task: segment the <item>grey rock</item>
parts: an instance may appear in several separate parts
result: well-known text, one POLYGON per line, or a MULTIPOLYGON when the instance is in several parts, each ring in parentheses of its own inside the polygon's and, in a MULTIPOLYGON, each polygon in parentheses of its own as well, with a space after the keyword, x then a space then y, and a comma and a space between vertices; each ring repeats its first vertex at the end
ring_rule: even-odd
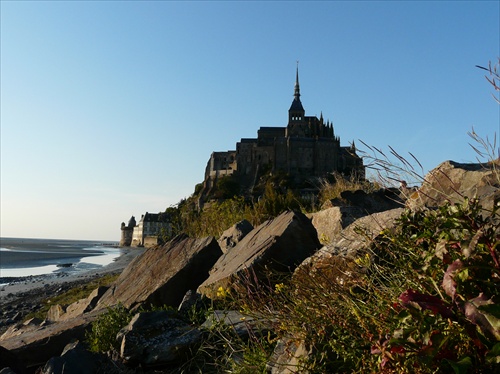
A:
POLYGON ((127 308, 132 309, 141 305, 149 305, 160 306, 167 305, 177 308, 188 290, 195 289, 208 277, 208 271, 222 254, 221 249, 213 237, 198 239, 193 239, 181 234, 161 247, 151 248, 133 260, 99 301, 96 308, 106 308, 120 303, 127 308))
POLYGON ((317 232, 317 234, 321 244, 325 245, 329 243, 346 227, 357 219, 365 215, 359 208, 353 207, 346 207, 334 206, 308 215, 311 219, 311 221, 317 232))
POLYGON ((0 346, 0 373, 7 374, 13 373, 16 374, 22 374, 27 373, 26 368, 19 357, 15 353, 10 351, 2 346, 0 346))
POLYGON ((97 355, 87 350, 79 341, 75 341, 66 345, 62 353, 59 357, 52 357, 45 365, 40 374, 93 374, 99 371, 101 363, 101 358, 97 355))
POLYGON ((198 292, 205 296, 212 298, 217 297, 217 290, 221 287, 225 289, 232 287, 235 279, 249 272, 260 274, 265 268, 286 271, 292 270, 305 259, 321 247, 315 230, 311 222, 304 214, 296 212, 286 212, 273 219, 265 222, 250 232, 232 249, 220 257, 210 272, 210 276, 198 287, 198 292))
POLYGON ((109 287, 101 286, 96 289, 92 291, 88 297, 71 304, 65 308, 59 305, 53 305, 49 310, 47 316, 47 320, 53 322, 65 320, 69 319, 74 318, 84 313, 87 313, 94 309, 100 299, 105 293, 109 287))
POLYGON ((404 206, 405 198, 400 189, 390 188, 383 189, 368 193, 362 190, 350 191, 344 191, 340 194, 340 198, 331 200, 330 203, 334 206, 338 206, 355 207, 359 209, 363 212, 363 215, 367 215, 379 212, 390 210, 404 206))
POLYGON ((496 200, 500 199, 500 173, 498 169, 499 166, 491 163, 487 164, 464 164, 451 161, 445 161, 426 175, 425 179, 418 191, 412 194, 409 198, 407 204, 411 209, 432 208, 438 207, 447 201, 454 203, 460 203, 464 197, 480 199, 484 209, 491 209, 496 200))
POLYGON ((201 303, 201 295, 197 293, 193 290, 188 290, 185 295, 178 308, 178 312, 185 313, 194 308, 196 308, 199 303, 201 303))
POLYGON ((43 365, 52 357, 60 355, 66 345, 74 339, 81 340, 85 338, 85 331, 88 327, 98 316, 107 310, 103 309, 90 312, 75 318, 60 322, 37 327, 29 327, 25 326, 25 329, 19 329, 16 334, 0 337, 0 345, 7 349, 16 355, 21 362, 29 368, 38 367, 43 365))
POLYGON ((177 361, 184 357, 185 352, 201 339, 201 332, 197 329, 190 326, 186 323, 176 318, 172 317, 171 313, 163 311, 157 311, 153 312, 141 313, 136 314, 127 327, 121 330, 117 336, 117 340, 121 340, 120 355, 124 362, 133 365, 143 364, 144 365, 158 365, 177 361))
POLYGON ((242 220, 234 225, 230 228, 223 232, 222 236, 218 239, 218 243, 223 253, 225 253, 231 249, 236 246, 236 244, 242 240, 247 234, 253 230, 253 226, 250 222, 246 220, 242 220))
POLYGON ((361 250, 366 249, 373 239, 380 234, 380 231, 394 227, 395 221, 404 212, 404 208, 397 208, 384 212, 375 213, 361 218, 355 221, 351 224, 332 240, 331 243, 323 247, 312 256, 304 261, 303 264, 306 264, 310 262, 323 257, 328 254, 335 255, 352 256, 361 250))
POLYGON ((208 316, 206 321, 202 324, 202 328, 209 330, 220 323, 232 327, 235 333, 241 338, 245 339, 251 336, 258 336, 267 335, 267 332, 272 331, 271 322, 263 318, 259 318, 255 315, 248 315, 232 310, 215 310, 208 316))
POLYGON ((290 337, 286 337, 279 340, 266 366, 267 373, 274 374, 309 373, 302 366, 301 368, 300 360, 306 358, 310 352, 303 341, 294 339, 290 337))
POLYGON ((391 229, 395 224, 395 220, 400 217, 404 210, 403 208, 397 208, 389 211, 376 213, 359 219, 351 224, 332 240, 332 242, 322 248, 311 256, 304 260, 295 271, 293 276, 297 279, 299 277, 305 281, 312 281, 311 277, 319 275, 321 279, 329 279, 334 280, 339 284, 349 284, 355 280, 357 276, 355 269, 359 268, 354 262, 359 253, 364 254, 369 247, 375 237, 379 235, 382 230, 391 229))

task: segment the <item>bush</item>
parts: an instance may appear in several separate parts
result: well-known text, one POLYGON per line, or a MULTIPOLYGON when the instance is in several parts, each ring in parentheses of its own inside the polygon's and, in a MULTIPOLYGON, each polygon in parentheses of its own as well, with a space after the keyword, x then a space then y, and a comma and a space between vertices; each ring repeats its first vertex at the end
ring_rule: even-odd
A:
POLYGON ((92 324, 90 331, 86 333, 86 340, 89 345, 91 351, 96 352, 106 352, 115 349, 119 349, 118 343, 116 339, 117 333, 130 322, 133 316, 126 308, 119 304, 118 306, 108 309, 107 312, 98 317, 92 324))
POLYGON ((292 278, 270 274, 268 283, 250 276, 243 280, 235 301, 240 309, 266 315, 269 321, 276 321, 276 330, 279 336, 291 336, 304 342, 311 353, 301 361, 299 370, 313 373, 366 372, 403 373, 483 373, 494 372, 500 362, 500 309, 499 222, 498 203, 492 211, 484 211, 477 200, 465 200, 462 205, 447 204, 434 211, 404 212, 394 229, 381 232, 366 252, 357 254, 357 258, 334 257, 328 265, 317 268, 300 267, 292 278))

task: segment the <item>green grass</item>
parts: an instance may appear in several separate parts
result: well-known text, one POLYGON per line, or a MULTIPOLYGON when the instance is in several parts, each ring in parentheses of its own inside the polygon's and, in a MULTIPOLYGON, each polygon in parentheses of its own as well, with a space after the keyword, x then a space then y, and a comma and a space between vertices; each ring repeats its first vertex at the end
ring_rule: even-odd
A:
POLYGON ((119 274, 108 274, 101 277, 93 279, 85 284, 76 286, 58 295, 56 295, 45 301, 40 309, 35 312, 28 314, 25 319, 35 318, 45 319, 48 311, 52 305, 56 305, 67 306, 77 301, 88 297, 93 290, 101 286, 107 286, 114 282, 118 278, 119 274))

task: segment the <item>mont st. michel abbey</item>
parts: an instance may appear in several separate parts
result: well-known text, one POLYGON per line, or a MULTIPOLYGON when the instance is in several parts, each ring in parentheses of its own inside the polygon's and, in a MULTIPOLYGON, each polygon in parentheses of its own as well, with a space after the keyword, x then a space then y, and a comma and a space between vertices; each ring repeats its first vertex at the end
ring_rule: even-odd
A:
MULTIPOLYGON (((236 145, 236 150, 232 150, 212 153, 207 164, 203 184, 197 193, 198 209, 202 209, 205 204, 214 199, 221 199, 217 194, 218 183, 223 179, 230 180, 237 188, 237 194, 246 197, 255 197, 259 192, 257 187, 261 178, 272 175, 287 179, 295 190, 310 191, 319 185, 318 181, 337 173, 364 179, 365 171, 362 159, 357 155, 354 143, 348 146, 340 146, 340 137, 335 135, 333 124, 328 121, 324 122, 323 116, 306 116, 300 97, 299 73, 297 66, 293 99, 288 112, 288 123, 286 127, 260 127, 256 138, 243 138, 236 145)), ((146 212, 137 224, 133 216, 127 225, 122 222, 120 246, 151 246, 156 244, 160 230, 170 230, 170 222, 164 213, 153 214, 146 212)))
POLYGON ((236 150, 212 153, 206 168, 202 196, 209 196, 220 178, 231 175, 240 186, 242 194, 250 194, 259 177, 265 173, 273 173, 282 172, 293 181, 295 185, 302 185, 306 182, 325 177, 335 172, 347 175, 356 174, 359 178, 364 178, 364 168, 362 160, 356 153, 354 143, 349 146, 341 146, 339 137, 335 135, 333 124, 324 120, 322 114, 319 119, 315 116, 306 116, 305 111, 300 99, 300 90, 298 69, 297 67, 293 101, 288 111, 288 125, 284 127, 259 127, 257 138, 243 138, 236 145, 236 150))

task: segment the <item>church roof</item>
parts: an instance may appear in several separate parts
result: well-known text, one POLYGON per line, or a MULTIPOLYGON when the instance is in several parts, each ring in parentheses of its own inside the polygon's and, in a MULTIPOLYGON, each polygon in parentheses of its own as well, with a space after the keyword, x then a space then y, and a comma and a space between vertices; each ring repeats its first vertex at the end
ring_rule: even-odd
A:
POLYGON ((295 98, 292 103, 290 107, 289 111, 304 111, 304 109, 301 102, 299 98, 295 98))

